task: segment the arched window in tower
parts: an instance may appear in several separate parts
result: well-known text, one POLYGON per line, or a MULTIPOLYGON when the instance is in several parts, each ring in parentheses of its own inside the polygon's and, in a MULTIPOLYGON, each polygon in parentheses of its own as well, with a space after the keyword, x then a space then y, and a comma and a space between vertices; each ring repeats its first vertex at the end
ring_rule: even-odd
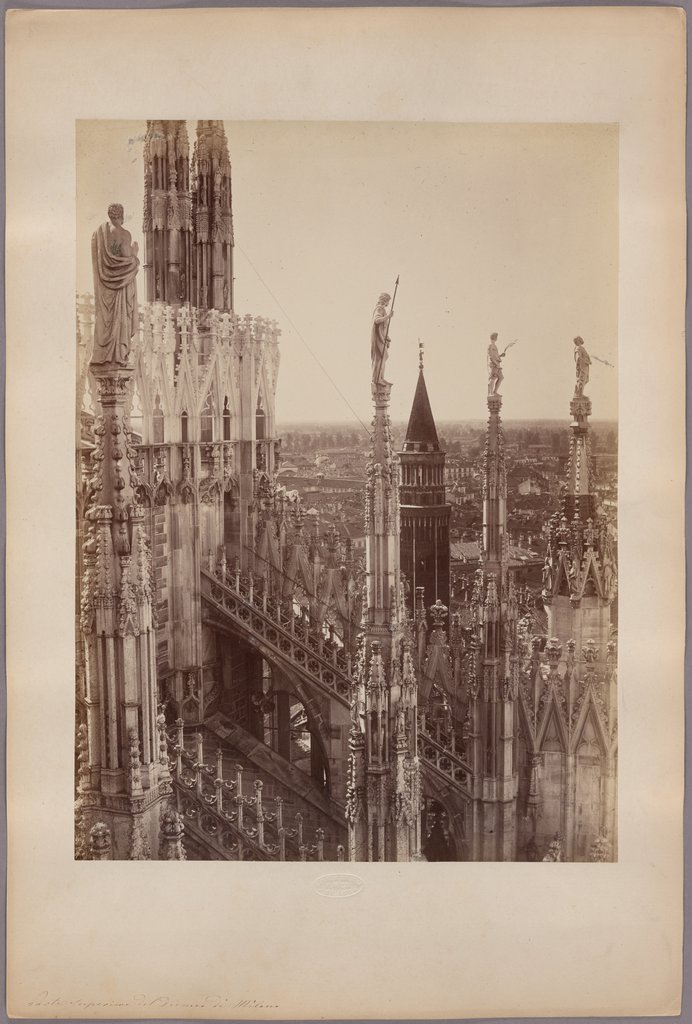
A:
POLYGON ((160 396, 157 394, 155 401, 155 405, 152 416, 153 432, 153 444, 163 444, 165 440, 164 433, 164 416, 160 402, 160 396))
POLYGON ((200 419, 200 441, 209 443, 214 440, 214 405, 211 391, 210 391, 203 406, 200 419))
POLYGON ((223 440, 227 441, 231 440, 231 415, 228 403, 228 397, 224 396, 223 421, 223 440))
POLYGON ((182 443, 188 443, 189 439, 188 422, 188 415, 187 411, 183 410, 181 417, 181 437, 182 443))
POLYGON ((265 439, 265 422, 266 418, 262 403, 262 397, 260 392, 258 396, 256 412, 256 440, 261 440, 265 439))

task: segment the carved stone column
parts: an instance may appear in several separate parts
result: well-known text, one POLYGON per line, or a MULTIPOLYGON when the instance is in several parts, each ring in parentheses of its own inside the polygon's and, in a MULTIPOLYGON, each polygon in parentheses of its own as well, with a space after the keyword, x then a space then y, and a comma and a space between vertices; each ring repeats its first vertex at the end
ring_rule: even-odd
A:
POLYGON ((352 707, 352 722, 349 739, 348 784, 347 782, 346 815, 348 826, 348 861, 358 861, 367 860, 368 838, 368 830, 366 816, 366 805, 365 736, 361 729, 357 698, 354 696, 352 707))
POLYGON ((100 409, 94 429, 96 441, 87 512, 88 534, 85 549, 87 569, 84 578, 81 625, 86 655, 89 716, 87 722, 87 763, 83 764, 82 777, 89 780, 88 801, 112 825, 114 858, 119 859, 129 856, 131 822, 122 816, 140 814, 171 789, 167 765, 161 764, 157 712, 155 635, 152 617, 152 575, 150 550, 144 527, 144 510, 134 501, 138 482, 131 439, 125 409, 134 371, 127 367, 105 365, 91 367, 97 385, 100 409), (107 816, 109 811, 117 817, 118 825, 107 816))
POLYGON ((574 859, 575 843, 576 775, 576 757, 574 752, 568 752, 564 757, 565 773, 564 806, 565 851, 567 860, 571 861, 574 859))

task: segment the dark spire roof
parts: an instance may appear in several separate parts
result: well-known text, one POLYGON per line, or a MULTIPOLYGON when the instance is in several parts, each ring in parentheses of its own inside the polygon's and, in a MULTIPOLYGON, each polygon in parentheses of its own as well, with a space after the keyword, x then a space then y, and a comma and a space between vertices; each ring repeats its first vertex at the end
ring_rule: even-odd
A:
POLYGON ((440 451, 439 442, 436 428, 425 383, 423 370, 421 366, 418 379, 403 449, 404 452, 425 451, 440 451))

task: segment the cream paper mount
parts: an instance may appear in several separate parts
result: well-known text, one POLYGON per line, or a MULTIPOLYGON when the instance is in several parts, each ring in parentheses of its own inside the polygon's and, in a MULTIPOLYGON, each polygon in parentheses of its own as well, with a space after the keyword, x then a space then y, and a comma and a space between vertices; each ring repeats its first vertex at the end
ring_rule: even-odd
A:
POLYGON ((13 11, 7 19, 7 234, 8 926, 7 988, 9 1014, 42 1018, 312 1019, 676 1014, 681 987, 684 567, 683 551, 685 206, 684 201, 685 18, 678 8, 464 9, 13 11), (620 735, 618 864, 350 864, 357 881, 349 898, 329 899, 320 864, 90 863, 73 860, 74 630, 74 581, 74 311, 76 251, 75 137, 77 121, 144 120, 152 114, 194 118, 211 114, 235 121, 388 122, 617 125, 619 140, 618 348, 620 617, 619 622, 620 735))

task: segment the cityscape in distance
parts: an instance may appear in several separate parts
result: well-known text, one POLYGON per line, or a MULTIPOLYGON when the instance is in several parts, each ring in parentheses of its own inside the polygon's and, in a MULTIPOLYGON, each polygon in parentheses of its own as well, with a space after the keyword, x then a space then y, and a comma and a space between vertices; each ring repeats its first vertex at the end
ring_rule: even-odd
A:
MULTIPOLYGON (((276 482, 297 493, 307 513, 307 522, 315 536, 336 528, 343 542, 353 545, 354 552, 365 552, 364 503, 370 435, 361 424, 337 422, 286 422, 278 425, 277 433, 282 439, 281 460, 276 482)), ((504 422, 508 501, 508 529, 512 558, 521 581, 540 594, 541 576, 546 550, 550 517, 559 510, 564 493, 570 440, 564 419, 510 420, 504 422)), ((438 422, 440 448, 446 452, 445 471, 446 500, 450 503, 451 608, 466 595, 468 576, 479 566, 482 517, 483 457, 487 424, 479 419, 438 422)), ((618 430, 616 421, 593 420, 590 427, 596 492, 602 506, 615 520, 617 510, 618 430)), ((392 422, 394 450, 401 451, 406 431, 406 422, 392 422)), ((430 398, 434 413, 434 394, 430 398)))

